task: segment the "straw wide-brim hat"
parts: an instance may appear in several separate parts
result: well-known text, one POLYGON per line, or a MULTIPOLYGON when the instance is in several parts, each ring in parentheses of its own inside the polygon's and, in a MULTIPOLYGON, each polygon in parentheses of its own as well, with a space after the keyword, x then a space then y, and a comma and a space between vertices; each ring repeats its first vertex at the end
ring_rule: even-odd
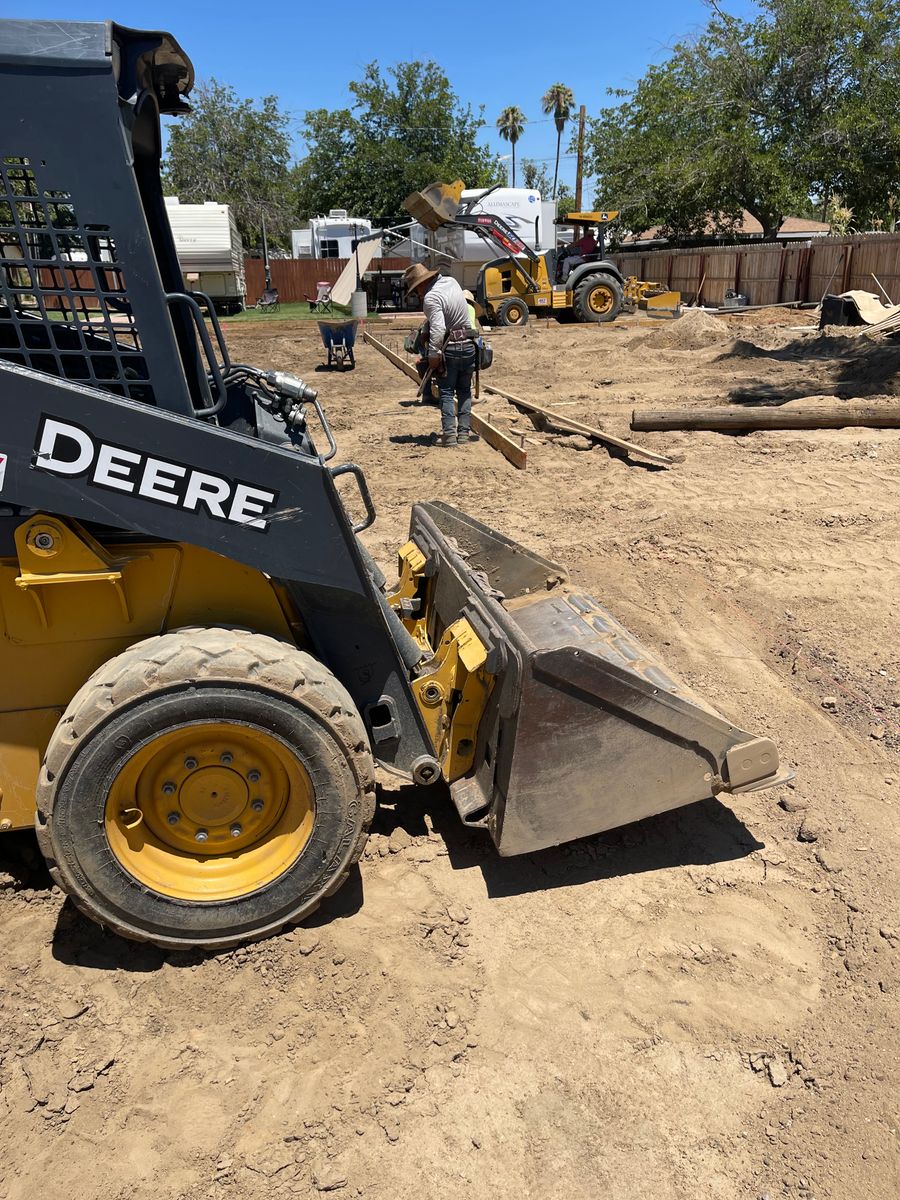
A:
POLYGON ((483 315, 485 310, 475 297, 471 290, 467 289, 463 289, 463 295, 465 300, 474 307, 477 316, 479 317, 483 315))
POLYGON ((415 263, 404 271, 403 278, 403 282, 407 289, 411 291, 416 289, 435 278, 439 275, 437 270, 430 270, 421 263, 415 263))

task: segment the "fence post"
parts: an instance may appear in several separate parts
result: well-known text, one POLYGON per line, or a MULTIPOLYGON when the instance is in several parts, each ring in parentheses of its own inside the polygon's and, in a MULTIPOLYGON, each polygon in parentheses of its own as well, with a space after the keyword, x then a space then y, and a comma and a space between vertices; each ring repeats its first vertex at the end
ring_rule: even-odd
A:
POLYGON ((782 244, 782 252, 780 261, 776 303, 779 304, 783 301, 783 285, 787 259, 786 260, 787 250, 786 244, 782 244))
POLYGON ((845 292, 849 290, 849 286, 851 274, 851 269, 854 247, 854 243, 848 243, 846 247, 846 254, 842 276, 841 293, 845 292))
POLYGON ((798 274, 797 289, 797 297, 798 302, 808 302, 810 299, 810 283, 814 250, 812 242, 805 248, 802 266, 802 276, 798 274))

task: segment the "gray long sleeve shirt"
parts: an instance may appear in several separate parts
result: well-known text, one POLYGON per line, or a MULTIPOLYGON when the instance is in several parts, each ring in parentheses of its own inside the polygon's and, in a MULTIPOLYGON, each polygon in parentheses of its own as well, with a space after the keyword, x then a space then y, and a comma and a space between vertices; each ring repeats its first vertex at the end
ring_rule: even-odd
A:
POLYGON ((438 277, 425 295, 423 307, 429 326, 429 356, 438 356, 442 351, 446 334, 453 329, 465 329, 469 327, 469 318, 468 307, 460 283, 448 276, 438 277))

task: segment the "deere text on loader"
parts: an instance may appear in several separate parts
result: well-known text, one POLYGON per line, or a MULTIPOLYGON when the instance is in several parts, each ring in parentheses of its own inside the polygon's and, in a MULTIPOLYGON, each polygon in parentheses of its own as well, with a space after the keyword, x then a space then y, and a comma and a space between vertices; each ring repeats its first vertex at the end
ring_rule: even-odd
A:
POLYGON ((184 112, 194 76, 191 63, 171 35, 108 24, 0 21, 0 609, 0 829, 35 828, 53 877, 87 915, 119 934, 169 947, 221 947, 264 936, 306 916, 341 884, 364 845, 375 802, 374 764, 420 785, 446 779, 462 822, 487 831, 502 855, 536 850, 724 792, 763 787, 779 781, 776 746, 741 730, 694 697, 596 601, 570 585, 562 569, 441 502, 415 505, 396 583, 388 585, 356 536, 375 519, 363 474, 354 464, 334 465, 337 449, 317 394, 297 377, 231 360, 210 302, 185 293, 159 186, 160 115, 184 112), (342 477, 354 481, 365 516, 354 522, 337 488, 342 477))

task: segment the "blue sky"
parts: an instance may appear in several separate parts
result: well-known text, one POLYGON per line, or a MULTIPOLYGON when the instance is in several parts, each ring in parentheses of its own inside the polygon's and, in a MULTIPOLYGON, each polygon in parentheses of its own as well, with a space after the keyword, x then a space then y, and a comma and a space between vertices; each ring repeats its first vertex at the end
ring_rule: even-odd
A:
MULTIPOLYGON (((503 106, 517 103, 530 118, 516 155, 551 160, 555 152, 555 126, 540 112, 540 95, 557 79, 568 84, 590 115, 604 103, 607 88, 629 86, 651 62, 664 58, 668 44, 704 25, 708 11, 700 0, 643 0, 640 5, 624 2, 587 9, 523 0, 516 4, 490 4, 365 5, 356 0, 324 4, 269 0, 255 4, 200 0, 149 3, 117 1, 45 4, 40 0, 0 0, 0 16, 36 19, 118 20, 122 25, 171 31, 193 60, 198 77, 215 76, 248 97, 274 92, 293 117, 297 153, 303 153, 299 122, 306 108, 347 106, 347 85, 374 58, 385 67, 400 60, 434 58, 444 69, 462 100, 484 106, 488 125, 482 139, 501 154, 510 150, 497 136, 493 125, 503 106), (562 14, 570 11, 588 14, 581 18, 562 14)), ((753 12, 750 0, 731 0, 725 7, 738 16, 753 12)), ((560 179, 574 183, 574 158, 561 161, 560 179)))

